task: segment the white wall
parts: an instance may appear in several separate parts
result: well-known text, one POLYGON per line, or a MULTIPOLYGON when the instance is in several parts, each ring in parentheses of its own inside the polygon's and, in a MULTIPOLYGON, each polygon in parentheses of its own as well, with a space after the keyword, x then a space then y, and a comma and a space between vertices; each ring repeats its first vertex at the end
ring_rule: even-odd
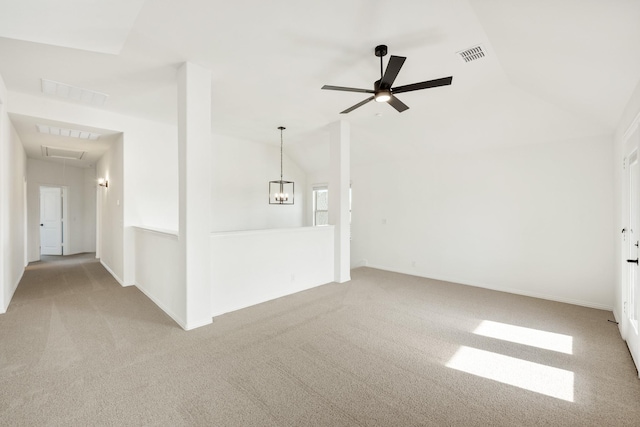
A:
POLYGON ((292 227, 300 227, 305 225, 305 203, 306 177, 304 171, 286 155, 286 144, 283 162, 283 180, 295 181, 295 198, 294 205, 268 205, 268 182, 280 179, 280 147, 245 141, 219 135, 213 135, 212 164, 212 192, 213 210, 211 230, 216 232, 223 231, 268 229, 292 227))
POLYGON ((82 234, 83 238, 81 242, 77 243, 83 247, 82 252, 95 252, 96 248, 96 198, 97 180, 95 167, 84 168, 84 192, 82 195, 82 199, 84 203, 83 212, 83 218, 84 228, 82 234))
MULTIPOLYGON (((210 256, 211 280, 211 317, 321 285, 333 281, 333 268, 334 226, 317 228, 311 227, 216 233, 210 235, 212 251, 210 256), (274 241, 278 242, 278 250, 274 252, 274 241)), ((179 239, 177 233, 171 231, 134 227, 135 243, 135 285, 181 326, 187 329, 186 296, 185 280, 176 261, 179 256, 179 239)))
POLYGON ((606 137, 588 140, 568 141, 457 155, 424 153, 399 161, 357 165, 352 172, 353 204, 353 220, 352 265, 365 265, 411 274, 583 305, 610 309, 613 305, 613 196, 612 141, 606 137))
POLYGON ((177 233, 135 227, 135 285, 157 305, 177 322, 183 328, 187 327, 186 314, 186 290, 184 277, 181 273, 178 261, 179 257, 179 245, 177 233))
POLYGON ((24 184, 26 179, 26 154, 19 138, 9 119, 6 87, 0 76, 0 237, 1 241, 0 252, 0 313, 4 313, 7 309, 12 297, 23 274, 26 263, 25 255, 26 251, 25 231, 26 223, 24 184))
POLYGON ((128 225, 134 226, 146 226, 161 229, 178 230, 178 153, 177 126, 157 123, 130 118, 131 122, 123 125, 124 133, 124 162, 125 178, 127 183, 125 196, 127 200, 126 216, 128 225))
POLYGON ((211 71, 190 62, 185 62, 178 69, 177 87, 178 91, 178 164, 179 196, 179 261, 181 268, 181 274, 185 281, 186 309, 186 323, 183 327, 188 330, 210 324, 212 320, 210 306, 211 294, 209 261, 210 253, 210 239, 208 234, 212 214, 211 192, 211 71))
POLYGON ((621 231, 625 226, 623 219, 623 183, 624 173, 622 168, 622 164, 625 154, 623 147, 624 139, 625 134, 632 124, 634 125, 640 121, 640 84, 639 82, 630 98, 616 130, 615 139, 615 148, 612 167, 614 168, 615 213, 613 231, 616 238, 615 247, 614 268, 615 276, 614 299, 614 313, 617 320, 621 323, 623 313, 622 306, 623 296, 622 298, 623 280, 622 269, 628 267, 624 260, 622 246, 623 244, 621 231))
POLYGON ((212 233, 211 237, 212 317, 334 281, 334 226, 328 226, 218 233, 212 233))
POLYGON ((64 220, 68 238, 64 245, 64 255, 95 251, 95 236, 96 232, 95 215, 95 195, 96 181, 94 168, 79 168, 62 164, 34 159, 27 159, 27 166, 28 244, 29 263, 40 259, 40 201, 39 196, 40 186, 54 186, 67 187, 67 195, 68 217, 64 220))
POLYGON ((123 139, 121 135, 118 139, 100 159, 96 165, 96 177, 108 180, 108 187, 99 187, 97 197, 101 200, 98 202, 100 221, 100 246, 98 250, 101 262, 122 285, 129 285, 133 283, 125 281, 124 266, 124 257, 126 252, 128 256, 134 256, 134 247, 123 248, 124 234, 124 197, 123 150, 123 139))

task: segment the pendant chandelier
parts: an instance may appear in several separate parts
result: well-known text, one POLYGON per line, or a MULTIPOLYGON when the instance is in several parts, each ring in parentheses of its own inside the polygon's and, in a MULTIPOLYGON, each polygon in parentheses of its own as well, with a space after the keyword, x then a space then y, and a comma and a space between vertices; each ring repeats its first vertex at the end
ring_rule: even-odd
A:
POLYGON ((294 205, 294 182, 290 181, 283 181, 283 132, 286 128, 282 126, 278 127, 281 134, 280 161, 280 180, 276 181, 269 181, 269 204, 288 205, 294 205))

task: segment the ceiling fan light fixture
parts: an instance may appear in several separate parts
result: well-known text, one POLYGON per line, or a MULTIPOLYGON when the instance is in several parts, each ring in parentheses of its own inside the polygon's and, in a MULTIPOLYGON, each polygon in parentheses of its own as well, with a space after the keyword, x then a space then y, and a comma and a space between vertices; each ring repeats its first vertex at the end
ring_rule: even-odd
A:
POLYGON ((376 57, 380 57, 380 67, 381 79, 374 82, 373 89, 364 89, 329 85, 325 85, 320 89, 363 93, 370 94, 368 98, 344 110, 339 114, 346 114, 374 100, 379 103, 386 102, 400 113, 410 108, 397 98, 396 94, 449 85, 452 83, 453 76, 394 87, 393 84, 405 61, 406 57, 392 55, 387 64, 386 70, 383 69, 383 58, 387 53, 387 45, 379 45, 374 50, 376 57))
POLYGON ((378 92, 374 95, 374 97, 376 102, 388 102, 391 98, 391 92, 388 90, 382 90, 378 92))

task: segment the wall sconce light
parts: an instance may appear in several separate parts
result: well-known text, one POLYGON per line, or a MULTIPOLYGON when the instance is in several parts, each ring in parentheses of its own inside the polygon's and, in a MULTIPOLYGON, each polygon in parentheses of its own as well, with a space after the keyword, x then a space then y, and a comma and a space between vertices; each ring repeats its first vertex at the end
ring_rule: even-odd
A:
POLYGON ((102 186, 108 188, 109 184, 107 179, 106 181, 104 178, 99 178, 98 183, 99 186, 102 186))

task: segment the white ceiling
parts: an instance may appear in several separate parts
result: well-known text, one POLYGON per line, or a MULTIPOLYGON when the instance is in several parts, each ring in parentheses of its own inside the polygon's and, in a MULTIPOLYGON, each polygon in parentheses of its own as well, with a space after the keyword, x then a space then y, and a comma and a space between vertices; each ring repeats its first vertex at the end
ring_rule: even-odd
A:
POLYGON ((74 1, 19 0, 21 1, 7 1, 0 3, 0 36, 10 38, 105 53, 116 54, 120 53, 135 20, 145 0, 74 1))
MULTIPOLYGON (((64 21, 64 41, 55 35, 60 26, 42 25, 48 18, 47 0, 28 0, 32 20, 25 19, 25 0, 13 0, 0 3, 0 17, 13 25, 0 40, 0 72, 9 90, 41 96, 41 77, 109 94, 103 109, 169 123, 176 122, 176 68, 187 60, 212 70, 212 126, 215 133, 266 143, 279 144, 278 125, 286 125, 285 146, 296 158, 324 153, 325 125, 342 118, 352 123, 353 162, 407 155, 430 150, 469 151, 531 143, 549 142, 599 135, 611 135, 630 95, 640 80, 640 55, 635 54, 640 38, 640 0, 382 0, 366 0, 307 2, 291 0, 216 2, 205 0, 180 0, 129 1, 95 0, 90 4, 114 9, 100 18, 100 31, 88 24, 96 15, 72 0, 56 0, 56 14, 75 17, 64 21), (398 97, 411 108, 400 114, 388 105, 372 102, 345 116, 337 113, 367 97, 362 94, 319 90, 323 84, 369 88, 379 77, 379 63, 372 51, 377 44, 388 44, 390 54, 408 57, 395 84, 400 85, 453 75, 453 85, 403 94, 398 97), (486 58, 465 65, 455 53, 481 43, 487 52, 486 58), (108 42, 95 35, 121 34, 125 28, 128 36, 119 50, 117 37, 108 42)), ((314 169, 313 162, 306 161, 306 169, 314 169)))

